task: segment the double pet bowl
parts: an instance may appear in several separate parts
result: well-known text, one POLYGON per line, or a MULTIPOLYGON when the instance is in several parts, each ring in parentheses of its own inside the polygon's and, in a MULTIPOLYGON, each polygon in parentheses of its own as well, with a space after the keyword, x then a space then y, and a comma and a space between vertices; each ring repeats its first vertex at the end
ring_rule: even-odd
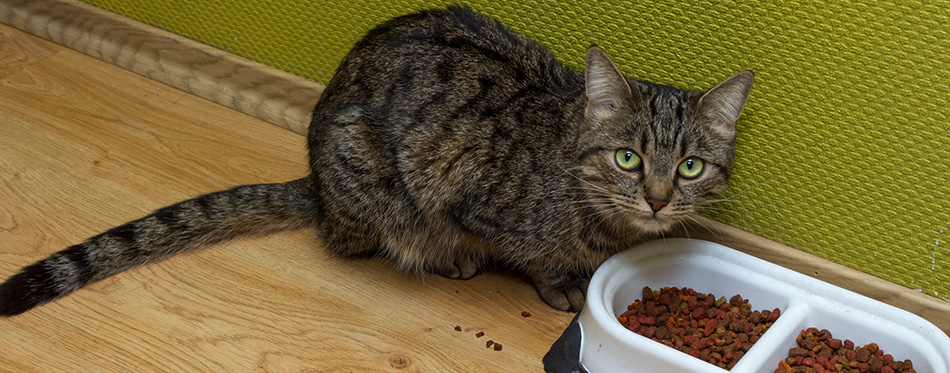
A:
POLYGON ((667 239, 646 243, 616 255, 600 266, 590 281, 585 306, 544 359, 546 372, 662 372, 711 373, 728 371, 627 330, 616 318, 627 310, 627 306, 641 297, 643 287, 686 287, 728 298, 737 294, 749 300, 753 309, 768 310, 779 308, 782 314, 730 371, 740 373, 773 372, 788 355, 789 349, 797 347, 796 338, 802 330, 812 327, 829 330, 835 338, 852 340, 857 347, 874 342, 897 360, 911 359, 917 372, 950 373, 950 338, 931 323, 913 314, 715 243, 688 239, 667 239))

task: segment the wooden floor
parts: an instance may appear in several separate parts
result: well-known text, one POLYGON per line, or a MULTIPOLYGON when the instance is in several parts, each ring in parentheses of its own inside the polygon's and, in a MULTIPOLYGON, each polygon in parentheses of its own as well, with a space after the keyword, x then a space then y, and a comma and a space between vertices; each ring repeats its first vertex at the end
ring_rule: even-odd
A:
MULTIPOLYGON (((115 276, 87 287, 66 298, 12 318, 0 320, 0 371, 70 372, 91 371, 139 372, 144 371, 417 371, 438 372, 461 371, 540 371, 543 355, 574 315, 549 309, 523 279, 507 274, 487 273, 467 281, 400 274, 379 260, 343 260, 329 256, 311 231, 298 231, 222 245, 115 276), (504 345, 500 352, 485 347, 489 339, 504 345)), ((0 24, 0 277, 6 278, 22 267, 104 230, 182 199, 240 184, 283 181, 306 175, 303 137, 0 24)))

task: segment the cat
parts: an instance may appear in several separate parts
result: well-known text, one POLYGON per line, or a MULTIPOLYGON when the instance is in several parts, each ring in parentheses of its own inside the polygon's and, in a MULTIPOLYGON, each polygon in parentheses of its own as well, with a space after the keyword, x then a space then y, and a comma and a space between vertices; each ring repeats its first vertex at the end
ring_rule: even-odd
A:
POLYGON ((71 246, 25 268, 0 285, 0 316, 16 315, 122 271, 208 245, 241 237, 314 227, 328 250, 344 257, 384 256, 404 270, 433 272, 450 278, 467 279, 496 265, 516 270, 532 281, 541 299, 558 310, 577 311, 583 305, 586 284, 593 270, 609 256, 682 223, 699 207, 725 190, 733 163, 736 123, 750 93, 754 74, 744 70, 706 91, 689 91, 625 78, 601 47, 590 47, 583 73, 563 67, 543 46, 466 7, 453 6, 399 17, 373 28, 347 53, 314 109, 307 136, 310 175, 290 182, 241 186, 180 202, 71 246))

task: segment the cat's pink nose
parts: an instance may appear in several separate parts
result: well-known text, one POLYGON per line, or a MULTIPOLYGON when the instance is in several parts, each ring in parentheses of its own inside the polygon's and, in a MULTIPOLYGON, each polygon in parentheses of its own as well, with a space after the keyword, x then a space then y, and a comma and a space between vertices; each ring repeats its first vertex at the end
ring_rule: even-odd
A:
POLYGON ((665 200, 661 200, 649 198, 645 200, 650 204, 653 211, 657 212, 669 203, 665 200))

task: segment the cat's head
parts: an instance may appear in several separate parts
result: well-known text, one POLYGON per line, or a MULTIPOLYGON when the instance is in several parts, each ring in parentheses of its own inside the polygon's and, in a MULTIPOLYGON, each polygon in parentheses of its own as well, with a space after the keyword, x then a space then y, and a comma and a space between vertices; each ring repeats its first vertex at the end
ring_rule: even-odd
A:
POLYGON ((683 91, 670 87, 640 82, 624 77, 601 48, 593 47, 588 52, 585 72, 587 103, 584 119, 584 131, 579 144, 580 167, 573 173, 581 179, 592 206, 615 223, 626 224, 647 232, 661 232, 669 229, 725 190, 733 163, 736 123, 748 97, 753 81, 753 74, 749 71, 740 72, 707 91, 683 91))

